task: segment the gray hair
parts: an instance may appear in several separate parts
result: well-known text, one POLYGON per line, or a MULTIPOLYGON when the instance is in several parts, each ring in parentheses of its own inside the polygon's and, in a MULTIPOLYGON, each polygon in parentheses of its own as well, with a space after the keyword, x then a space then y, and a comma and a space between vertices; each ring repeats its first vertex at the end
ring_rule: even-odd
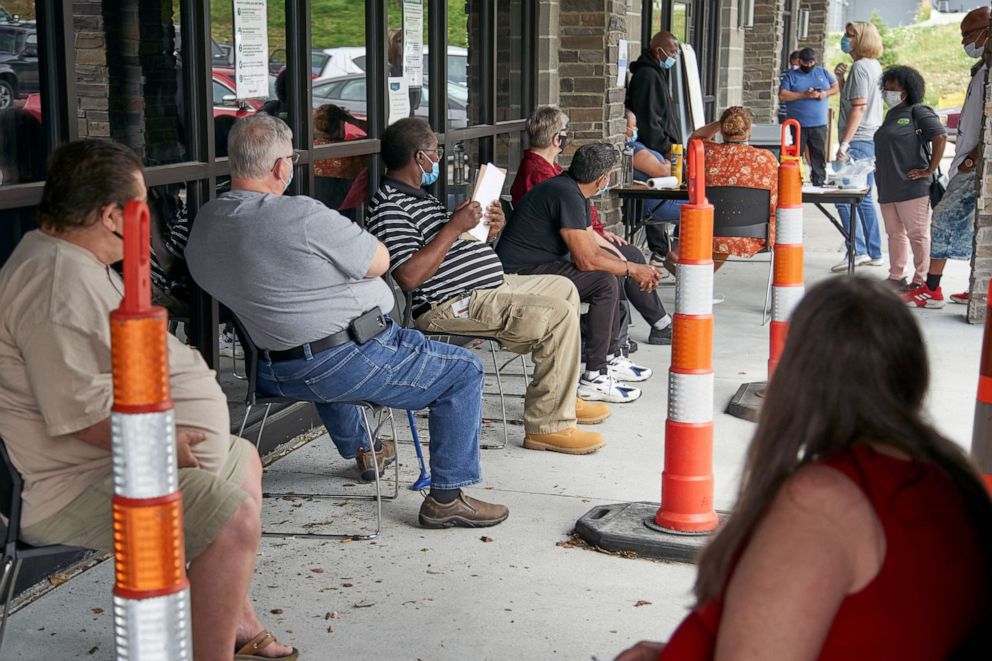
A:
POLYGON ((528 119, 526 123, 526 129, 529 135, 531 147, 543 148, 551 145, 553 139, 561 130, 565 129, 569 121, 568 115, 555 106, 544 106, 536 109, 528 119))
POLYGON ((617 159, 617 151, 610 145, 606 143, 594 143, 581 146, 575 153, 571 162, 568 172, 579 184, 589 184, 606 175, 613 167, 617 159))
POLYGON ((292 132, 285 122, 264 112, 258 112, 250 116, 238 120, 230 132, 228 139, 229 158, 232 178, 257 180, 266 178, 273 168, 277 159, 286 156, 286 147, 292 148, 292 132))

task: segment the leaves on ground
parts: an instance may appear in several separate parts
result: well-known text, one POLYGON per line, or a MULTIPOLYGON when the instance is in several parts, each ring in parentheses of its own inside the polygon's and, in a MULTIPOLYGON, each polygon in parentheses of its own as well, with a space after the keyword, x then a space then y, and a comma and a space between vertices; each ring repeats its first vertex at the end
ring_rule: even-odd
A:
POLYGON ((638 600, 634 605, 635 608, 644 606, 648 605, 652 605, 652 602, 644 600, 638 600))
POLYGON ((270 614, 274 614, 278 615, 283 613, 284 612, 282 608, 274 608, 270 610, 270 614))
POLYGON ((485 543, 490 543, 494 541, 493 538, 486 536, 481 536, 479 540, 485 543))

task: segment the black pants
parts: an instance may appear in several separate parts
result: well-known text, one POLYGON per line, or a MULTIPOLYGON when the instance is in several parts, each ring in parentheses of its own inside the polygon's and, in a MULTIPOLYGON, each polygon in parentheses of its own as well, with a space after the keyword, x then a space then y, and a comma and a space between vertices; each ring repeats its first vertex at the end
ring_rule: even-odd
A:
POLYGON ((560 275, 572 281, 578 291, 581 301, 589 304, 588 323, 588 335, 585 339, 584 361, 588 371, 606 370, 607 364, 607 355, 614 354, 619 350, 617 321, 619 317, 620 294, 621 288, 615 275, 602 271, 581 271, 573 263, 557 261, 518 269, 518 273, 524 275, 560 275))
MULTIPOLYGON (((633 279, 622 277, 621 281, 626 299, 640 314, 648 324, 652 326, 667 314, 655 291, 644 292, 633 279)), ((628 244, 616 246, 629 263, 645 264, 646 260, 640 250, 628 244)))
POLYGON ((821 186, 825 181, 826 146, 827 126, 801 127, 800 154, 808 149, 811 168, 810 182, 814 185, 821 186))

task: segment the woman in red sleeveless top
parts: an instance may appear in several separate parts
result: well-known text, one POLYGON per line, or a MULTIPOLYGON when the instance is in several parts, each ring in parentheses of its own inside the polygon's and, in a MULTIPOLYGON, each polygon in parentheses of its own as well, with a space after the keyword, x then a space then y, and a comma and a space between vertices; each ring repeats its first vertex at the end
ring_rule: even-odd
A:
POLYGON ((878 280, 838 277, 810 289, 794 313, 786 347, 768 391, 761 419, 750 447, 735 512, 700 556, 695 593, 699 605, 687 616, 667 644, 642 642, 618 657, 618 661, 704 659, 735 660, 992 659, 992 502, 963 451, 940 435, 923 419, 921 409, 928 382, 928 362, 919 330, 904 304, 878 280))

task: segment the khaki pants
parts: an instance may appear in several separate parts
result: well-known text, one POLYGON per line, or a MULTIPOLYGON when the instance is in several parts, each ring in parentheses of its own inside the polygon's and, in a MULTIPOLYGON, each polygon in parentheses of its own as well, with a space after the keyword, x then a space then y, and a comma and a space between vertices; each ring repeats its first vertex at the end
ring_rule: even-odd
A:
POLYGON ((535 367, 532 381, 527 388, 524 419, 526 433, 549 434, 576 426, 575 397, 580 365, 579 295, 571 281, 561 276, 540 275, 534 276, 506 275, 501 287, 472 291, 467 318, 455 318, 452 306, 457 298, 437 305, 414 320, 416 327, 426 333, 459 333, 494 338, 509 350, 520 354, 531 353, 535 367))

